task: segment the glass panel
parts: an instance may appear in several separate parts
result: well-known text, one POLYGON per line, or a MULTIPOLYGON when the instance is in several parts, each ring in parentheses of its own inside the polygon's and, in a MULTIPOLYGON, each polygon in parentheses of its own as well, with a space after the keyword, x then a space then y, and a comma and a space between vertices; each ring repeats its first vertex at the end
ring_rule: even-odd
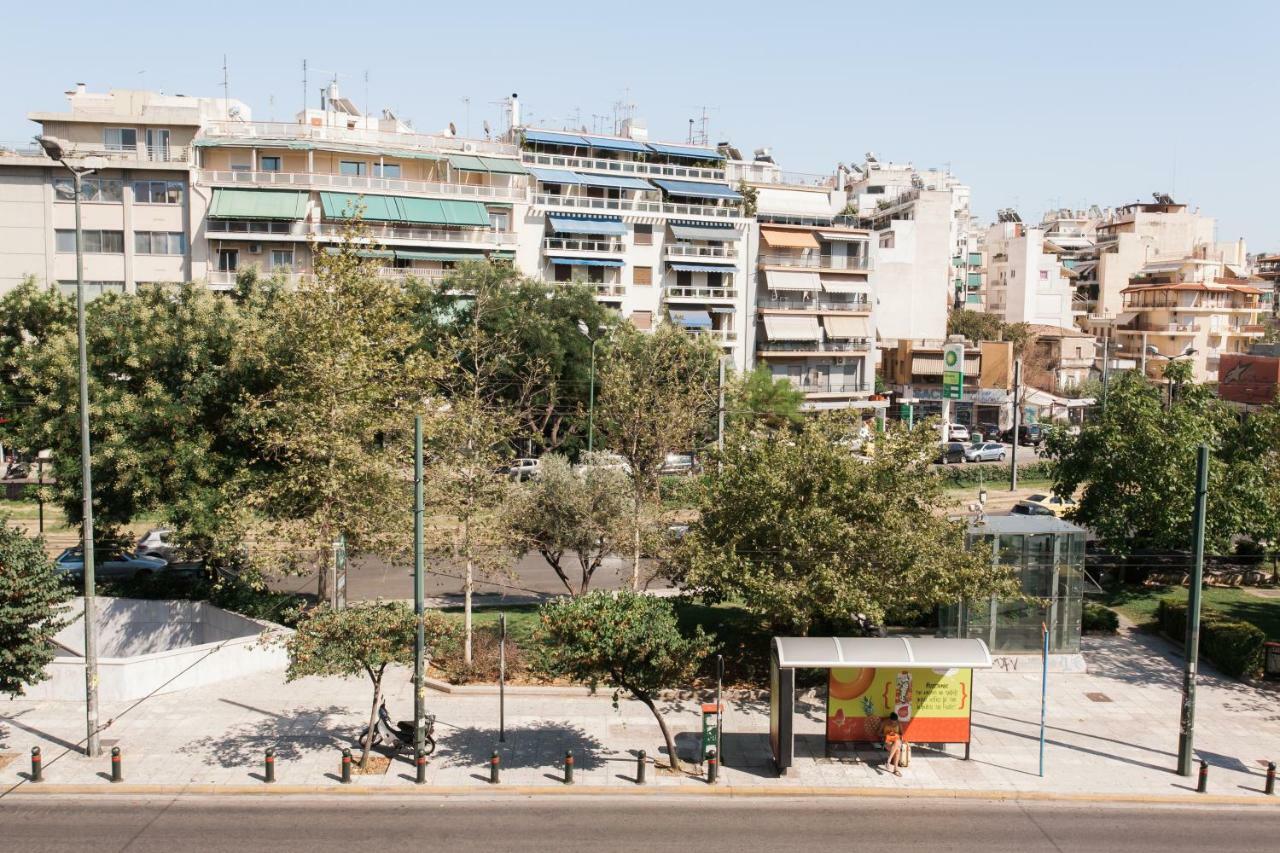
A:
POLYGON ((55 235, 56 245, 56 251, 59 253, 74 253, 76 250, 74 230, 57 230, 55 235))
POLYGON ((134 252, 140 254, 151 254, 151 236, 150 232, 135 232, 135 241, 134 252))
POLYGON ((53 181, 53 185, 56 197, 60 200, 74 201, 74 184, 72 180, 68 178, 58 178, 53 181))
POLYGON ((166 185, 166 203, 178 205, 182 203, 184 185, 180 182, 168 182, 166 185))
POLYGON ((277 156, 265 156, 260 159, 260 169, 263 171, 270 171, 275 172, 281 170, 281 158, 277 156))
POLYGON ((106 180, 102 182, 102 201, 115 202, 121 202, 123 197, 122 192, 123 182, 120 180, 106 180))

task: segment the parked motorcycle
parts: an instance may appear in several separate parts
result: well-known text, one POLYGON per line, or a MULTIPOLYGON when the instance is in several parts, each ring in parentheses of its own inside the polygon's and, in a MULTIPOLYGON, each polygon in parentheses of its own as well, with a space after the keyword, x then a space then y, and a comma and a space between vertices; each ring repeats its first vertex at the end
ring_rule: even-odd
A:
MULTIPOLYGON (((384 697, 379 707, 374 729, 373 745, 382 746, 395 752, 406 751, 412 753, 415 747, 415 735, 413 721, 398 720, 393 724, 386 706, 384 697)), ((429 755, 437 748, 433 735, 434 731, 435 715, 427 714, 424 718, 425 729, 424 742, 424 755, 429 755)))

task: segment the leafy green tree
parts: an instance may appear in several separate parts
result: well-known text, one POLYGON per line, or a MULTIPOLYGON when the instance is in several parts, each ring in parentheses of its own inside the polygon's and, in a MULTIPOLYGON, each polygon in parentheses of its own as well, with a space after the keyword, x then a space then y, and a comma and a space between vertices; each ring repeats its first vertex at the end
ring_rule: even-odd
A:
POLYGON ((61 584, 39 540, 31 540, 18 528, 9 526, 6 518, 0 517, 0 692, 15 697, 22 695, 26 686, 36 684, 46 678, 45 667, 55 658, 51 638, 67 624, 63 603, 67 596, 66 588, 61 584))
POLYGON ((651 507, 656 497, 659 474, 668 453, 692 450, 698 438, 707 431, 718 406, 718 350, 710 341, 692 338, 672 324, 664 324, 651 334, 639 331, 625 323, 618 328, 598 361, 597 425, 605 446, 628 462, 632 493, 632 587, 638 589, 645 511, 651 507))
MULTIPOLYGON (((417 623, 415 613, 402 602, 361 603, 339 611, 324 606, 314 609, 297 625, 293 633, 281 638, 288 656, 287 683, 308 676, 367 676, 373 685, 373 697, 360 762, 361 769, 367 766, 378 708, 381 702, 383 677, 388 666, 394 664, 413 665, 417 623)), ((439 652, 455 639, 454 624, 439 613, 427 611, 422 614, 428 654, 439 652)))
POLYGON ((588 465, 576 473, 564 457, 554 454, 541 457, 539 474, 518 490, 508 510, 513 528, 524 545, 538 551, 555 572, 571 595, 585 594, 595 573, 606 558, 628 542, 632 514, 630 492, 626 475, 617 469, 588 465), (570 561, 576 562, 576 579, 570 579, 570 561))
POLYGON ((968 341, 989 341, 1000 340, 1005 323, 1000 315, 963 309, 949 311, 947 326, 947 335, 963 335, 968 341))
POLYGON ((726 421, 728 425, 745 424, 759 424, 771 429, 800 426, 804 420, 802 409, 805 394, 785 378, 775 378, 767 365, 758 365, 756 369, 735 381, 726 392, 726 421))
POLYGON ((668 600, 623 590, 616 593, 597 591, 548 603, 540 609, 540 625, 535 633, 537 666, 549 676, 566 678, 596 688, 602 684, 612 689, 615 705, 623 691, 644 704, 653 713, 664 738, 673 770, 680 767, 673 736, 655 702, 661 690, 675 689, 693 678, 700 662, 711 650, 714 638, 698 627, 689 638, 680 633, 672 604, 668 600))
POLYGON ((895 427, 877 438, 874 457, 856 457, 848 447, 861 425, 855 416, 830 414, 811 420, 796 435, 738 428, 727 437, 721 465, 710 466, 698 502, 699 517, 673 556, 669 571, 682 588, 713 601, 738 600, 775 629, 805 634, 816 626, 846 627, 858 613, 880 621, 888 610, 911 605, 926 607, 994 594, 1015 594, 1016 587, 1006 569, 993 567, 989 559, 966 548, 964 523, 945 519, 947 500, 939 480, 928 468, 937 446, 930 430, 908 431, 895 427))
POLYGON ((75 328, 75 309, 73 301, 62 295, 55 286, 40 287, 34 277, 29 276, 0 298, 0 411, 9 421, 0 424, 0 439, 8 443, 14 438, 15 417, 30 401, 27 390, 15 384, 22 355, 47 341, 75 328))

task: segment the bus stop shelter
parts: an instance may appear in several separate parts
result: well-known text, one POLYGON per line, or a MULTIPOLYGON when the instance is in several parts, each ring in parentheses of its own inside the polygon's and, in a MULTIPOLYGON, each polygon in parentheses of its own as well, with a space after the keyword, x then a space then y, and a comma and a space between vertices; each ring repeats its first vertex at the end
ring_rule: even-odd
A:
POLYGON ((968 758, 972 704, 972 670, 992 668, 992 658, 986 643, 979 639, 894 637, 890 638, 774 637, 772 642, 770 668, 770 744, 777 772, 785 774, 794 760, 795 670, 800 669, 828 669, 828 689, 826 735, 828 749, 833 742, 879 742, 882 722, 892 713, 898 713, 906 740, 918 743, 965 743, 968 758))

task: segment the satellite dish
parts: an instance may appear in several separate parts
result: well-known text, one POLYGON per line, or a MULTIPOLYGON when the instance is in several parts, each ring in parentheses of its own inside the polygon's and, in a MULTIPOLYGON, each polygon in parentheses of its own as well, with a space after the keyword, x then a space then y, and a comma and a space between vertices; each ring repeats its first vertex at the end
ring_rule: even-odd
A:
POLYGON ((241 109, 237 106, 233 106, 229 108, 228 113, 229 117, 233 119, 239 119, 241 116, 241 109))
POLYGON ((451 136, 456 136, 457 134, 455 123, 451 122, 448 124, 449 130, 451 136))

